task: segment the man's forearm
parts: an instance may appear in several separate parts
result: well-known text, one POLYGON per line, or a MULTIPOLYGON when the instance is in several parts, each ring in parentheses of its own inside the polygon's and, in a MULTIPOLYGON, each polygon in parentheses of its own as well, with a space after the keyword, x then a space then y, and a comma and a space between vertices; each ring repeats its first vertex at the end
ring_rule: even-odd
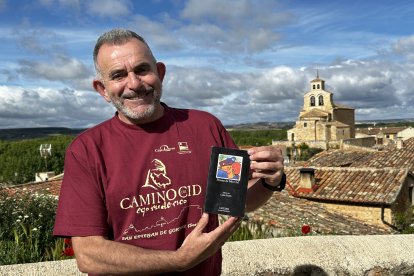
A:
POLYGON ((250 212, 255 210, 261 206, 266 202, 268 201, 271 196, 272 196, 273 192, 268 189, 264 188, 260 183, 261 179, 256 178, 249 180, 248 191, 247 190, 246 204, 246 212, 250 212))
POLYGON ((109 274, 126 275, 130 274, 139 275, 143 275, 176 271, 181 271, 187 269, 180 258, 180 254, 176 251, 157 250, 145 249, 127 244, 107 240, 102 237, 91 236, 93 237, 73 237, 72 240, 78 267, 81 272, 95 274, 109 274))

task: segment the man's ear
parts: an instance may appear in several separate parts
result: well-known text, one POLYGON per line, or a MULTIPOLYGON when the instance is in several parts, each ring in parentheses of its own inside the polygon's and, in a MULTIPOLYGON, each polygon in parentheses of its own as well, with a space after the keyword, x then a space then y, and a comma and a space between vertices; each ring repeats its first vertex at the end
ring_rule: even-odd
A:
POLYGON ((158 76, 161 81, 162 82, 165 76, 166 72, 166 68, 165 64, 161 62, 157 62, 156 64, 157 68, 158 76))
POLYGON ((106 94, 106 89, 102 81, 100 80, 94 79, 93 82, 93 86, 96 91, 108 102, 111 102, 111 100, 107 93, 106 94))

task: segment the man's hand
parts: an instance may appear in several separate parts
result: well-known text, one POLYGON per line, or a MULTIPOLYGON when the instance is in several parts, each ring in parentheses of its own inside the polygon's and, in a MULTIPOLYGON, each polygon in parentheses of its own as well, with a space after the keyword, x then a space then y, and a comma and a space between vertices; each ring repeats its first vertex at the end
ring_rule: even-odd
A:
POLYGON ((260 147, 255 147, 248 150, 250 156, 251 164, 250 168, 253 172, 252 174, 252 178, 263 178, 268 185, 276 186, 280 183, 283 173, 283 167, 284 169, 283 161, 283 157, 280 148, 273 146, 264 146, 260 147))
POLYGON ((283 164, 283 159, 281 150, 275 146, 265 146, 261 147, 255 147, 248 150, 250 156, 251 164, 250 168, 252 173, 248 186, 248 191, 246 201, 246 211, 250 212, 255 210, 261 206, 270 199, 273 193, 270 189, 265 188, 260 180, 261 178, 269 185, 278 186, 282 178, 284 165, 283 164))
POLYGON ((237 229, 240 226, 241 218, 231 217, 229 219, 212 231, 208 233, 202 232, 207 225, 209 220, 209 215, 204 212, 201 218, 191 233, 187 236, 182 245, 177 251, 179 255, 178 259, 182 260, 183 270, 187 270, 203 261, 214 254, 237 229))

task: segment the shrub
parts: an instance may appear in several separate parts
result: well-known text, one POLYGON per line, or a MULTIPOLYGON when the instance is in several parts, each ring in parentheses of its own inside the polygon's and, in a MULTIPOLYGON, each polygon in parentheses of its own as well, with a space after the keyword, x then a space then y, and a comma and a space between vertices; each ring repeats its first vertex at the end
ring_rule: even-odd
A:
POLYGON ((52 235, 57 204, 57 197, 52 195, 42 194, 18 193, 10 197, 4 192, 0 192, 0 265, 57 260, 65 258, 61 255, 65 247, 63 239, 54 238, 52 235))

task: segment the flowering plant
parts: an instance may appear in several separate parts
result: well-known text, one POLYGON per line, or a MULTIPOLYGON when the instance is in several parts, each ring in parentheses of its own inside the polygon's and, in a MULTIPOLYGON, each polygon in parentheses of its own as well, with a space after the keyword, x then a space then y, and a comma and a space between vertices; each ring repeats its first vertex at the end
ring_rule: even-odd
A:
POLYGON ((305 224, 304 224, 301 229, 302 234, 306 235, 307 234, 311 231, 311 227, 309 225, 305 224))
POLYGON ((65 247, 65 248, 62 253, 61 256, 66 256, 70 257, 74 256, 74 251, 72 245, 71 238, 66 238, 64 239, 65 247))

